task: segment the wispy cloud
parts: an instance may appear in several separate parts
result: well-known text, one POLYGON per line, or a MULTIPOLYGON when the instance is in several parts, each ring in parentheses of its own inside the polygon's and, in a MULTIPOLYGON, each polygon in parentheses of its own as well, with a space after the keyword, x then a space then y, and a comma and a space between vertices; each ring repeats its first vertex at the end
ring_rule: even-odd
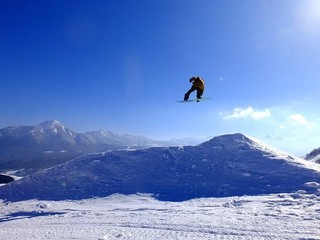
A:
POLYGON ((269 109, 259 110, 255 110, 250 106, 246 108, 234 108, 231 113, 220 113, 220 115, 224 116, 224 119, 234 119, 247 118, 251 118, 255 120, 260 120, 264 118, 268 118, 271 117, 271 112, 269 109))
POLYGON ((313 128, 315 125, 315 123, 306 119, 303 115, 299 114, 293 114, 288 117, 288 122, 292 125, 297 126, 301 126, 309 128, 313 128))

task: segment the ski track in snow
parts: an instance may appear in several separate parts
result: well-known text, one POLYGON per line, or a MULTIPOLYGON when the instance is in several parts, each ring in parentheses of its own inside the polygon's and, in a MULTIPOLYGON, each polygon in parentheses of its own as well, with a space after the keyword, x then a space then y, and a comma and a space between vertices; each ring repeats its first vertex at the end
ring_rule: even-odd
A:
POLYGON ((30 239, 34 240, 41 239, 93 239, 98 240, 121 239, 159 239, 186 239, 275 239, 320 240, 320 197, 312 194, 296 194, 274 194, 262 196, 251 196, 220 198, 202 198, 181 202, 169 202, 159 201, 146 194, 126 195, 115 194, 108 197, 74 201, 45 201, 31 200, 11 203, 0 202, 0 233, 1 239, 30 239))

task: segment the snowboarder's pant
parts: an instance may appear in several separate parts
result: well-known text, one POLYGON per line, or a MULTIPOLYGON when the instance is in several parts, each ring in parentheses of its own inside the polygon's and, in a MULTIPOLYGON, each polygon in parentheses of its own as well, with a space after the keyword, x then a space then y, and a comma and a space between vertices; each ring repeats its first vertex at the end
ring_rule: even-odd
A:
POLYGON ((189 96, 192 92, 196 90, 197 92, 197 96, 196 94, 197 99, 201 98, 202 94, 203 96, 204 89, 201 89, 197 87, 193 86, 192 86, 189 91, 185 94, 185 96, 184 100, 188 100, 189 98, 189 96))

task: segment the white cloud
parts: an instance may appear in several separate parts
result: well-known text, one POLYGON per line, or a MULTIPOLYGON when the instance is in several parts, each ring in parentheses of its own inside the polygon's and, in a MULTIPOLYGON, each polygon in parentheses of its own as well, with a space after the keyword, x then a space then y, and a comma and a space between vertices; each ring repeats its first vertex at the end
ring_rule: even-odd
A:
POLYGON ((221 115, 224 115, 224 119, 232 119, 247 118, 251 118, 255 120, 262 120, 260 119, 271 117, 271 111, 268 109, 264 109, 263 111, 255 110, 250 106, 246 108, 237 108, 233 109, 232 113, 229 114, 221 113, 221 115))
POLYGON ((296 126, 303 126, 309 128, 313 128, 315 124, 312 122, 307 120, 303 115, 299 114, 293 114, 289 116, 288 120, 291 125, 296 126))

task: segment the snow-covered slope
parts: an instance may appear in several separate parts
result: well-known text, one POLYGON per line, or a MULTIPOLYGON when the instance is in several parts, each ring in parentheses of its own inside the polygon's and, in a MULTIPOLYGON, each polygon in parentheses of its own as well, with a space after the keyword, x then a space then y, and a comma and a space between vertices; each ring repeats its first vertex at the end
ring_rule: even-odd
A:
POLYGON ((10 240, 41 240, 45 239, 56 240, 68 239, 87 240, 174 240, 232 240, 320 240, 319 215, 320 198, 312 194, 296 194, 282 194, 220 198, 203 198, 182 202, 166 202, 156 200, 147 195, 142 194, 125 196, 117 194, 103 198, 98 198, 75 201, 45 201, 33 200, 8 203, 0 202, 0 233, 1 239, 10 240))
POLYGON ((305 159, 312 162, 320 164, 320 148, 318 148, 313 150, 308 154, 303 158, 305 159))
POLYGON ((316 192, 320 181, 320 170, 318 165, 301 159, 294 158, 269 147, 241 134, 234 134, 221 136, 194 147, 180 147, 154 148, 131 151, 116 151, 90 155, 73 160, 59 166, 39 172, 7 185, 0 188, 0 198, 12 201, 36 198, 46 200, 81 199, 97 196, 102 197, 117 193, 127 194, 140 193, 149 193, 154 195, 157 199, 164 200, 178 201, 202 197, 216 197, 242 195, 250 195, 287 192, 294 192, 301 190, 308 192, 316 192))

